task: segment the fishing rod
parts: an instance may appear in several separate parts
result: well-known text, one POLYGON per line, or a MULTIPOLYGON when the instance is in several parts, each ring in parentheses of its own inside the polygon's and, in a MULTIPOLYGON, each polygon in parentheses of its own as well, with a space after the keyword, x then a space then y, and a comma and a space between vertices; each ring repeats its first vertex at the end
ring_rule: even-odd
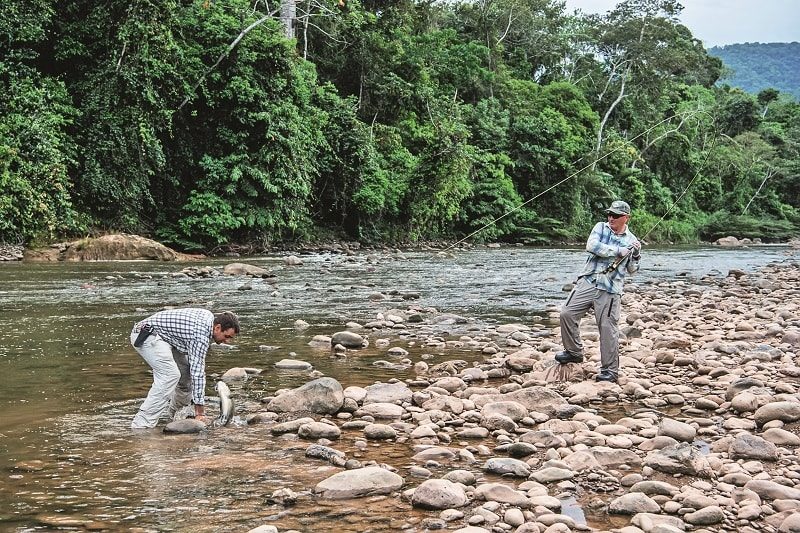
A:
MULTIPOLYGON (((477 234, 502 219, 512 214, 543 195, 571 179, 586 170, 593 167, 599 162, 620 150, 623 150, 623 145, 613 149, 576 171, 527 200, 496 218, 490 221, 468 235, 446 247, 441 253, 444 253, 477 234)), ((628 140, 631 142, 647 134, 659 126, 683 114, 677 113, 656 123, 652 126, 628 140)), ((698 109, 684 114, 688 118, 699 113, 708 113, 704 110, 698 109)))

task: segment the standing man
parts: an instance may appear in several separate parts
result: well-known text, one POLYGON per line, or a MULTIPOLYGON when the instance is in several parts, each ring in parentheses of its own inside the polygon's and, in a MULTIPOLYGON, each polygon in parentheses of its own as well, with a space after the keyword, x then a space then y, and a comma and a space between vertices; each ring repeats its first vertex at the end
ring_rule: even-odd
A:
POLYGON ((639 270, 641 244, 627 226, 631 211, 630 207, 625 201, 617 200, 606 210, 608 222, 598 222, 594 227, 585 246, 589 256, 575 286, 561 310, 560 323, 562 342, 565 350, 556 354, 555 359, 562 364, 583 362, 583 344, 580 336, 579 321, 593 307, 600 337, 601 368, 596 377, 597 381, 617 382, 619 372, 619 333, 617 325, 620 313, 620 304, 626 273, 633 273, 639 270))
POLYGON ((223 312, 215 315, 211 311, 197 308, 182 308, 158 312, 136 324, 131 333, 131 343, 139 354, 153 370, 153 384, 143 404, 131 423, 131 429, 154 428, 166 409, 170 420, 179 409, 193 402, 195 418, 202 420, 204 416, 205 384, 205 358, 212 339, 216 343, 228 343, 240 330, 238 318, 233 312, 223 312))

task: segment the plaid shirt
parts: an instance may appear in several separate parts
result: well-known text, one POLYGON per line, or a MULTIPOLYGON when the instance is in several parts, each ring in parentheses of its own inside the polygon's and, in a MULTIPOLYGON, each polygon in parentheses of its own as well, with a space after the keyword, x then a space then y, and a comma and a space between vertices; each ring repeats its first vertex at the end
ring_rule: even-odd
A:
POLYGON ((600 289, 613 294, 623 294, 624 279, 627 273, 632 274, 639 270, 639 258, 633 258, 632 253, 614 270, 606 274, 602 273, 618 256, 621 248, 625 248, 637 239, 627 226, 621 234, 615 234, 607 222, 598 222, 594 227, 587 241, 586 249, 589 254, 584 268, 579 277, 586 277, 588 281, 592 282, 600 289))
POLYGON ((208 310, 196 308, 184 308, 161 311, 141 321, 134 326, 133 332, 138 332, 144 324, 148 324, 153 327, 154 332, 163 340, 179 351, 186 353, 189 365, 192 385, 192 395, 193 403, 197 405, 204 405, 204 400, 206 379, 205 372, 205 357, 210 344, 213 328, 214 314, 208 310))

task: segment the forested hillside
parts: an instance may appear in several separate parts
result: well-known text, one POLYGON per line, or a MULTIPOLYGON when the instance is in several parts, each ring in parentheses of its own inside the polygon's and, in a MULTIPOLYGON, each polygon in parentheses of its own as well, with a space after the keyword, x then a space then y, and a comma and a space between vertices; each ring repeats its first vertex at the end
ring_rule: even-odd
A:
POLYGON ((637 233, 651 241, 690 241, 727 234, 780 240, 796 234, 800 223, 800 104, 772 90, 756 95, 715 85, 723 67, 678 20, 680 6, 672 0, 625 0, 605 16, 569 14, 559 0, 513 0, 442 2, 415 0, 309 0, 276 4, 235 0, 164 1, 7 0, 0 9, 0 240, 26 243, 113 230, 145 234, 186 250, 207 250, 237 242, 265 247, 289 240, 308 240, 338 235, 375 243, 461 238, 488 224, 474 239, 546 243, 582 240, 610 200, 624 197, 633 207, 637 233))
POLYGON ((791 43, 748 43, 727 45, 720 47, 713 47, 708 50, 709 54, 721 59, 726 67, 732 71, 728 74, 724 75, 721 81, 755 94, 765 89, 772 88, 791 95, 800 100, 800 42, 791 43))

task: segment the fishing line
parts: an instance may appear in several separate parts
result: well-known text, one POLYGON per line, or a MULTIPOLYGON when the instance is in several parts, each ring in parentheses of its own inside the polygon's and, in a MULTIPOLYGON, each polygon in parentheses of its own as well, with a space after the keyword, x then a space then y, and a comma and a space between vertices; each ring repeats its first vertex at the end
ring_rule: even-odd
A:
POLYGON ((681 193, 667 210, 661 217, 644 235, 640 240, 644 241, 649 234, 662 222, 683 197, 703 170, 710 156, 710 152, 713 147, 717 137, 713 136, 712 143, 708 150, 706 150, 706 138, 703 142, 702 150, 705 154, 705 158, 702 163, 698 168, 693 177, 681 193))
MULTIPOLYGON (((476 230, 445 248, 442 252, 446 252, 472 237, 502 219, 517 211, 526 205, 581 173, 616 152, 624 148, 624 146, 615 148, 576 171, 517 206, 498 217, 492 220, 476 230)), ((681 114, 676 114, 662 120, 628 140, 629 143, 645 135, 662 124, 670 121, 681 114)), ((697 113, 705 111, 697 110, 686 114, 688 118, 697 113)))
MULTIPOLYGON (((707 138, 704 138, 702 150, 706 155, 704 161, 698 168, 693 177, 684 189, 662 216, 638 241, 644 243, 650 234, 667 216, 678 203, 686 193, 700 174, 708 160, 713 143, 716 141, 717 136, 713 136, 712 146, 706 151, 706 144, 707 138)), ((617 269, 626 259, 630 259, 630 254, 626 254, 625 256, 619 257, 609 264, 603 272, 608 273, 617 269)), ((629 250, 633 250, 633 245, 628 245, 629 250)))

